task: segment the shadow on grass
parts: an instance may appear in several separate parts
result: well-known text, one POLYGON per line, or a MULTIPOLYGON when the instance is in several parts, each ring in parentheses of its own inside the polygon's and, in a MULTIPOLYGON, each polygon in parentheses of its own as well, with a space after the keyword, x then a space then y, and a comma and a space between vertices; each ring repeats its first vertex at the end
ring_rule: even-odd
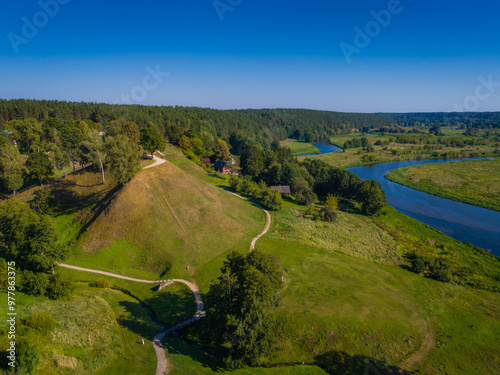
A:
POLYGON ((154 336, 159 332, 159 327, 154 321, 152 317, 147 313, 147 309, 139 302, 124 301, 120 301, 119 305, 125 308, 126 312, 130 313, 130 317, 126 318, 121 318, 117 319, 118 323, 130 331, 139 335, 149 340, 153 340, 154 336))
POLYGON ((166 337, 162 341, 163 346, 168 352, 167 356, 177 354, 190 357, 194 361, 201 365, 201 366, 205 368, 209 368, 212 372, 219 373, 226 372, 222 361, 215 358, 208 354, 204 351, 193 347, 180 338, 171 335, 166 337))
POLYGON ((108 208, 115 198, 118 192, 123 188, 123 184, 118 184, 116 187, 109 191, 94 209, 92 210, 93 214, 92 218, 80 229, 79 234, 80 235, 86 231, 95 221, 101 214, 105 210, 108 208))
POLYGON ((167 291, 156 292, 152 297, 144 301, 153 311, 155 315, 155 319, 161 323, 167 325, 174 325, 192 317, 196 314, 196 303, 193 295, 190 290, 184 290, 175 292, 171 292, 167 291))
POLYGON ((416 374, 416 372, 410 372, 402 369, 396 366, 391 366, 382 361, 367 356, 359 355, 349 355, 344 352, 333 350, 315 357, 315 364, 322 368, 330 374, 339 374, 356 375, 360 374, 383 375, 407 375, 416 374))

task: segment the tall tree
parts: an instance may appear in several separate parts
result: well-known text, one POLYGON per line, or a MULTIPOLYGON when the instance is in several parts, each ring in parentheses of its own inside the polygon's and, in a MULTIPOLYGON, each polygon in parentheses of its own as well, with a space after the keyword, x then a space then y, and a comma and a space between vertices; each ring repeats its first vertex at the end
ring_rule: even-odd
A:
POLYGON ((227 161, 230 157, 230 153, 229 148, 227 144, 224 140, 219 139, 215 147, 215 155, 217 160, 227 161))
POLYGON ((52 163, 49 158, 45 153, 41 152, 31 154, 26 162, 26 166, 31 177, 39 180, 41 186, 43 181, 47 179, 54 174, 52 163))
POLYGON ((272 354, 275 349, 275 341, 270 329, 273 321, 274 311, 279 303, 282 286, 281 277, 281 268, 278 258, 255 251, 246 256, 233 252, 228 257, 221 269, 222 274, 211 284, 207 299, 208 304, 207 317, 211 338, 214 344, 229 347, 230 354, 226 361, 229 368, 237 368, 246 365, 258 366, 261 356, 272 354))
POLYGON ((19 150, 15 147, 9 142, 3 144, 0 148, 0 177, 4 186, 7 190, 12 191, 15 195, 17 190, 22 186, 23 182, 22 172, 23 168, 23 161, 21 156, 19 150))
POLYGON ((22 150, 23 150, 29 155, 35 146, 40 143, 42 131, 42 127, 36 120, 32 118, 27 118, 29 119, 15 121, 14 126, 15 132, 16 130, 15 136, 18 143, 22 150))
POLYGON ((165 147, 165 142, 161 136, 156 129, 151 127, 147 127, 140 130, 140 144, 143 149, 153 154, 157 150, 163 150, 165 147))
POLYGON ((9 254, 26 264, 40 271, 46 271, 50 269, 59 261, 64 260, 68 253, 66 246, 60 243, 59 234, 51 217, 47 215, 38 215, 31 210, 28 204, 14 198, 9 200, 0 206, 0 237, 9 254))
POLYGON ((107 137, 106 139, 104 148, 107 155, 106 163, 113 174, 114 174, 115 178, 123 184, 133 178, 140 168, 140 156, 136 147, 136 146, 131 143, 128 138, 123 135, 118 135, 114 137, 107 137))
POLYGON ((106 155, 104 148, 104 143, 97 130, 91 130, 86 136, 86 138, 82 144, 83 152, 87 152, 90 158, 91 162, 95 164, 100 166, 102 177, 102 183, 105 184, 104 163, 105 163, 106 155))

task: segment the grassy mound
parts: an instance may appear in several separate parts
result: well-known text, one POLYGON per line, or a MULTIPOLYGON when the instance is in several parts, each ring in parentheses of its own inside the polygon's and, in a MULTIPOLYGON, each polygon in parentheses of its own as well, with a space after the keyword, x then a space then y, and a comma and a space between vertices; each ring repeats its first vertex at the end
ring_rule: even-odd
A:
POLYGON ((83 246, 83 253, 70 260, 70 263, 92 268, 104 269, 114 272, 147 277, 173 275, 177 277, 188 277, 196 274, 201 279, 206 280, 204 266, 218 258, 231 249, 243 250, 248 249, 251 238, 258 234, 264 222, 264 215, 260 210, 212 185, 205 182, 185 172, 171 163, 167 162, 160 166, 142 171, 110 200, 100 214, 93 219, 79 241, 83 246))

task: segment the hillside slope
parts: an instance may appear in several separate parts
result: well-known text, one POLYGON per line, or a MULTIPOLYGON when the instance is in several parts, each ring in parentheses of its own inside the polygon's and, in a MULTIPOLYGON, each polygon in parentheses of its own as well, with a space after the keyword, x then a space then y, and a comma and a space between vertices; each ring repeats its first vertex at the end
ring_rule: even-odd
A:
MULTIPOLYGON (((80 239, 84 253, 76 258, 74 264, 84 261, 88 266, 90 262, 98 268, 120 272, 131 269, 151 272, 155 274, 165 274, 181 276, 187 273, 203 280, 209 280, 211 275, 204 274, 203 265, 222 259, 223 254, 232 249, 239 250, 247 249, 252 238, 261 230, 264 223, 264 215, 262 211, 214 186, 188 174, 168 161, 160 166, 140 172, 132 181, 125 185, 108 206, 89 226, 80 239)), ((208 267, 212 273, 219 267, 208 267)))

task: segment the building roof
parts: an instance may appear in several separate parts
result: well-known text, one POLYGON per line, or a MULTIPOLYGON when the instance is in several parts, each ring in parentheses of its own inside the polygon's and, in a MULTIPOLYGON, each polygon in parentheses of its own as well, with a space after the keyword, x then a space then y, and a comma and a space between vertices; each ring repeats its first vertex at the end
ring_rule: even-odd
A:
POLYGON ((277 190, 279 193, 284 194, 289 194, 291 193, 290 186, 286 185, 284 186, 278 185, 280 186, 271 186, 270 189, 273 190, 277 190))
POLYGON ((220 169, 224 168, 227 164, 229 162, 225 161, 217 161, 214 166, 216 168, 220 169))
POLYGON ((211 164, 211 159, 209 158, 201 158, 201 162, 205 164, 211 164))

